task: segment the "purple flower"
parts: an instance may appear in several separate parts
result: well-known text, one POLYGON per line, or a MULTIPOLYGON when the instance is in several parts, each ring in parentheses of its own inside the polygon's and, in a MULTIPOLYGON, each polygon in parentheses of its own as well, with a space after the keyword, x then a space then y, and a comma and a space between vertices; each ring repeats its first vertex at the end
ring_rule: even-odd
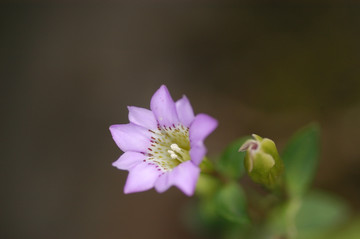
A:
POLYGON ((217 121, 213 118, 205 114, 199 114, 195 116, 189 101, 185 95, 175 103, 172 98, 166 86, 162 85, 155 93, 152 98, 150 106, 151 110, 132 106, 128 107, 130 123, 109 126, 113 138, 120 149, 125 152, 113 165, 120 169, 129 171, 128 177, 124 189, 124 193, 131 193, 149 190, 153 187, 160 193, 165 191, 172 186, 176 186, 188 196, 193 195, 200 171, 199 166, 206 153, 206 148, 203 143, 205 139, 217 126, 217 121))

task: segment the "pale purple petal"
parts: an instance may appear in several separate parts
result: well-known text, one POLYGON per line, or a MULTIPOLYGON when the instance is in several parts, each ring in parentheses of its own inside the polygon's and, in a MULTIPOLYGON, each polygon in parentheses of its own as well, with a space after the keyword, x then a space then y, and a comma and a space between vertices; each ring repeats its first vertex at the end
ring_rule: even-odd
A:
POLYGON ((183 97, 176 102, 176 108, 179 120, 183 125, 189 127, 192 122, 194 119, 194 113, 191 105, 190 102, 186 96, 184 95, 183 97))
POLYGON ((155 187, 156 191, 159 191, 157 192, 162 193, 169 189, 173 184, 172 183, 170 180, 170 172, 166 172, 160 176, 156 182, 155 187))
POLYGON ((207 151, 205 146, 204 146, 202 142, 198 142, 198 143, 191 145, 191 148, 189 153, 190 155, 191 160, 195 165, 199 165, 205 156, 207 151))
POLYGON ((216 120, 210 116, 205 114, 198 114, 195 118, 191 125, 189 130, 189 134, 190 142, 193 143, 200 141, 204 141, 207 136, 212 132, 214 131, 218 124, 216 120))
POLYGON ((156 181, 159 177, 159 171, 152 165, 147 164, 149 163, 143 162, 132 168, 129 172, 126 183, 124 188, 124 192, 125 194, 144 191, 148 190, 154 187, 156 181))
POLYGON ((175 104, 166 86, 162 85, 155 93, 152 98, 151 100, 150 107, 160 125, 171 126, 175 124, 179 123, 178 114, 177 116, 176 108, 175 104))
POLYGON ((183 193, 189 196, 193 195, 196 185, 200 171, 201 170, 190 161, 182 163, 176 167, 171 171, 160 176, 155 185, 155 189, 160 193, 166 191, 169 187, 174 186, 178 187, 183 193))
POLYGON ((132 168, 142 162, 146 157, 145 155, 141 153, 128 151, 121 155, 119 159, 112 164, 113 166, 123 170, 128 170, 132 168))
POLYGON ((150 140, 151 134, 148 130, 140 126, 130 123, 128 124, 124 124, 114 125, 110 126, 110 131, 114 140, 120 149, 125 152, 125 151, 146 152, 150 144, 150 140))
POLYGON ((133 106, 129 106, 128 108, 129 112, 129 120, 130 122, 141 126, 147 129, 156 129, 157 127, 157 123, 156 119, 154 115, 150 110, 143 108, 133 106))

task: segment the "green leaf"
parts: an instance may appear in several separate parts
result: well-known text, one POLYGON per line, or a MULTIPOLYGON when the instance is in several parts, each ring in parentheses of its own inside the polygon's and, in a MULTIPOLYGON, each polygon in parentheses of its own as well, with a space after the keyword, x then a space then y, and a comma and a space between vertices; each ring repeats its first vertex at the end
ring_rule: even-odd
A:
POLYGON ((224 186, 218 193, 216 196, 216 202, 218 214, 231 222, 242 224, 245 224, 249 222, 247 211, 246 209, 247 207, 245 195, 243 191, 239 185, 234 182, 224 186))
POLYGON ((186 207, 181 210, 182 214, 183 223, 196 234, 203 236, 206 235, 218 235, 223 230, 224 224, 224 220, 218 216, 216 209, 216 205, 214 197, 212 198, 207 198, 196 201, 192 201, 188 203, 186 207))
POLYGON ((243 137, 231 143, 224 151, 221 156, 219 161, 217 163, 217 170, 225 176, 233 179, 237 179, 241 177, 244 173, 245 172, 244 163, 244 159, 246 152, 238 152, 239 149, 243 144, 246 140, 250 139, 250 137, 243 137))
POLYGON ((308 239, 323 238, 324 235, 329 235, 334 229, 339 228, 345 223, 349 215, 349 210, 347 204, 342 200, 330 194, 318 191, 313 191, 306 194, 301 198, 293 198, 286 203, 274 209, 270 214, 267 222, 269 233, 275 236, 282 236, 287 238, 308 239))
POLYGON ((358 239, 360 234, 360 218, 358 217, 354 219, 349 223, 349 224, 334 233, 334 232, 325 235, 320 239, 358 239))
POLYGON ((317 238, 322 235, 328 231, 330 231, 336 227, 341 225, 347 219, 348 215, 348 208, 345 202, 337 197, 317 191, 313 191, 304 197, 302 203, 298 212, 295 219, 295 223, 298 233, 298 239, 304 239, 317 238))
POLYGON ((311 124, 296 133, 290 140, 285 148, 283 152, 282 157, 285 167, 285 177, 287 189, 290 196, 299 196, 304 194, 309 186, 313 178, 316 169, 319 153, 319 146, 320 130, 317 124, 311 124))
POLYGON ((220 180, 215 177, 214 176, 202 173, 201 173, 198 180, 196 187, 196 195, 202 198, 206 198, 213 197, 214 195, 221 186, 221 184, 220 180))

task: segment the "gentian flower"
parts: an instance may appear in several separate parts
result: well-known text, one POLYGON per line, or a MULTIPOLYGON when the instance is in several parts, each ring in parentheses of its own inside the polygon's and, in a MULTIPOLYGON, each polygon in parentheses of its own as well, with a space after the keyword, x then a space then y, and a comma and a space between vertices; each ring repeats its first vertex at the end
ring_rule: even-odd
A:
POLYGON ((205 114, 199 114, 195 116, 191 104, 185 95, 178 102, 174 102, 166 86, 162 85, 155 93, 151 100, 150 106, 151 110, 132 106, 128 107, 130 123, 114 125, 110 126, 110 131, 114 140, 118 146, 125 153, 112 165, 120 169, 129 171, 124 190, 124 194, 145 191, 154 187, 160 194, 172 186, 176 186, 184 193, 189 196, 193 195, 200 171, 199 165, 203 159, 206 153, 206 148, 203 143, 205 139, 217 126, 217 121, 213 118, 205 114))
POLYGON ((245 151, 246 153, 244 160, 244 166, 253 181, 264 185, 269 188, 273 188, 279 181, 284 169, 283 163, 279 155, 275 144, 272 140, 267 138, 263 138, 253 133, 253 139, 248 140, 240 147, 239 151, 245 151))

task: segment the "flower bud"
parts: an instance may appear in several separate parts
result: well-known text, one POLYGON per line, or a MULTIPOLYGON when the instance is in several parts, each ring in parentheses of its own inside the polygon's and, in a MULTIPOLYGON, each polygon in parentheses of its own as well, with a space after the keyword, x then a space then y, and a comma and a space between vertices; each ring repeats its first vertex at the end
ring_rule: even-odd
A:
POLYGON ((245 160, 244 162, 245 168, 253 181, 264 185, 269 188, 273 188, 275 186, 283 171, 284 165, 280 158, 275 144, 272 140, 265 138, 264 139, 257 135, 253 134, 253 139, 248 140, 240 147, 239 151, 246 151, 245 160))

